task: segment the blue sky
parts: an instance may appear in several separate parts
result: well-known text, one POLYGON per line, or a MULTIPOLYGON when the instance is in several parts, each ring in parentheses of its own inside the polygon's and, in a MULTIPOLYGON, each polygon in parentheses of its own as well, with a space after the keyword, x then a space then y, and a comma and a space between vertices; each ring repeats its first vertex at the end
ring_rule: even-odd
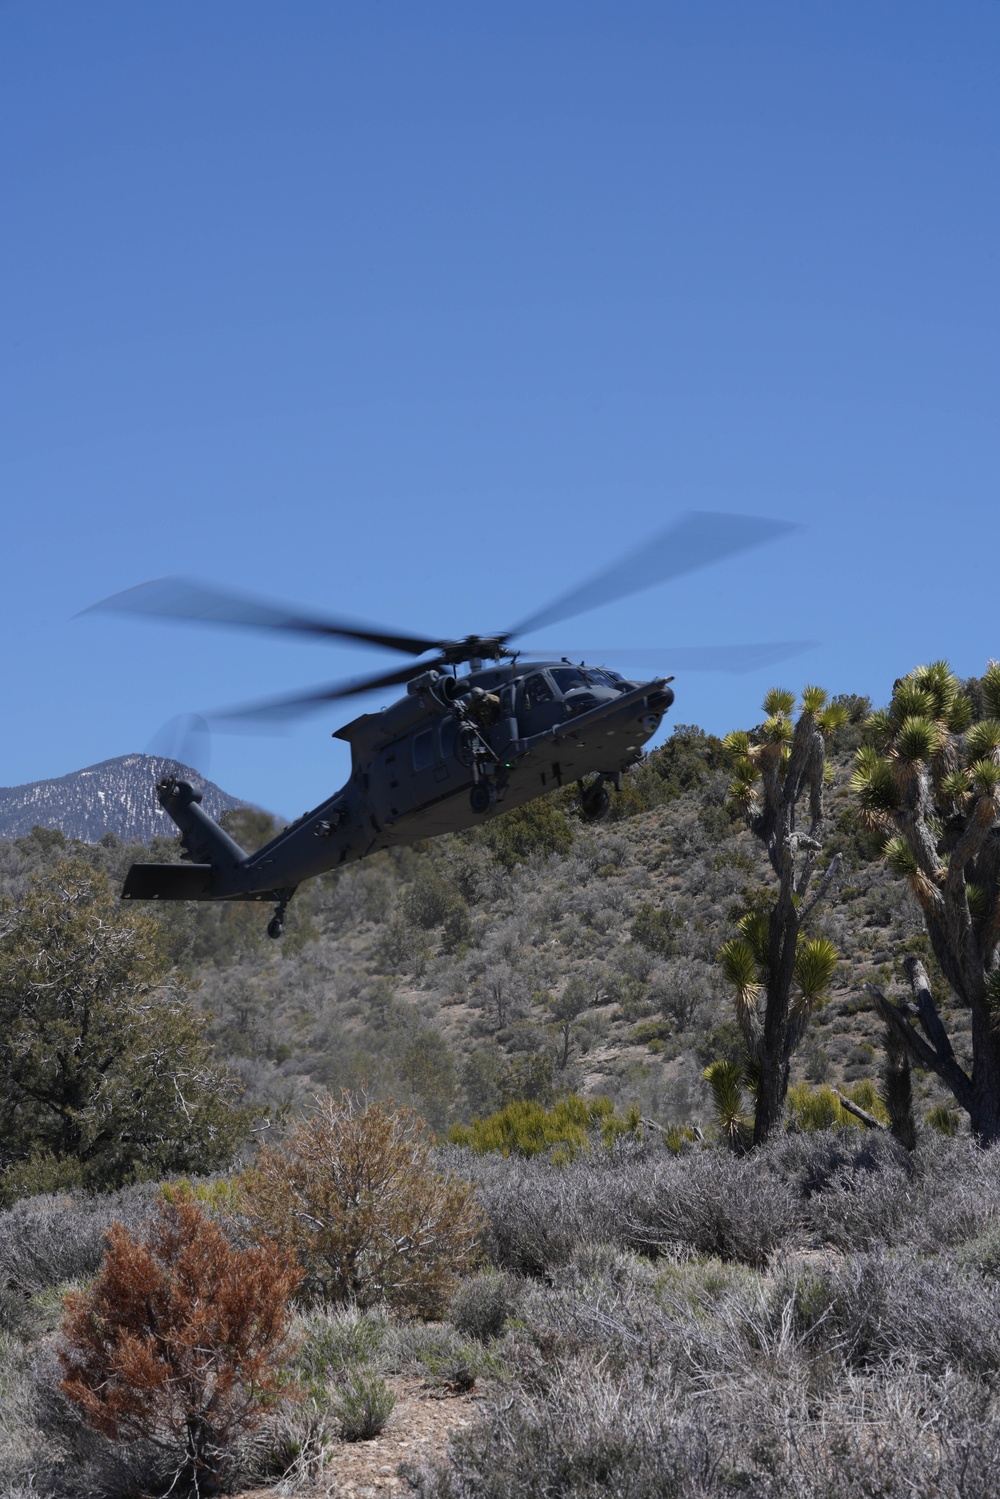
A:
MULTIPOLYGON (((1000 653, 997 601, 1000 374, 1000 4, 696 0, 686 3, 231 3, 154 5, 9 1, 0 5, 0 280, 3 290, 0 432, 5 715, 0 784, 18 784, 146 746, 167 718, 394 665, 376 652, 103 616, 72 617, 92 601, 147 579, 177 572, 430 636, 505 628, 689 508, 741 511, 803 522, 803 530, 771 547, 573 620, 545 645, 665 647, 731 641, 815 638, 821 647, 781 668, 743 676, 678 674, 673 719, 720 731, 752 721, 771 681, 888 696, 895 675, 940 654, 969 674, 1000 653)), ((329 732, 375 699, 304 721, 285 737, 215 738, 209 773, 229 790, 294 816, 344 779, 345 751, 329 732)))

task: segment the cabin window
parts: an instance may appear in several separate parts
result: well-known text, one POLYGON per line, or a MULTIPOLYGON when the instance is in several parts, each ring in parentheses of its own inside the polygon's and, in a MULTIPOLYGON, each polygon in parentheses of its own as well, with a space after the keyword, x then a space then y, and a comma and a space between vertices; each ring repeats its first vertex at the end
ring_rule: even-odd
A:
POLYGON ((435 734, 433 729, 418 734, 413 741, 413 768, 416 773, 428 769, 436 762, 435 734))
POLYGON ((439 732, 440 736, 440 758, 446 761, 454 754, 457 729, 456 719, 450 716, 442 722, 439 732))
POLYGON ((554 700, 553 691, 545 677, 539 673, 531 676, 526 680, 523 690, 523 703, 525 708, 529 709, 554 700))

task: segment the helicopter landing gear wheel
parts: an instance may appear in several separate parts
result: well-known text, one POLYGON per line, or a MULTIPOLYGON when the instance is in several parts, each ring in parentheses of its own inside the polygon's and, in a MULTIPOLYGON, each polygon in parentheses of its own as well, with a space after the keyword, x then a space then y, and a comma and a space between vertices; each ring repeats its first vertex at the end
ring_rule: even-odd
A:
POLYGON ((478 814, 486 813, 496 804, 497 796, 495 787, 490 781, 480 780, 470 788, 469 800, 472 810, 478 814))
POLYGON ((597 782, 588 787, 581 780, 579 784, 581 799, 581 813, 583 820, 588 822, 600 820, 606 815, 610 807, 610 796, 600 777, 597 782))
POLYGON ((294 894, 297 887, 293 886, 277 892, 279 897, 272 916, 267 927, 267 936, 275 941, 282 936, 284 928, 284 919, 288 903, 294 894))

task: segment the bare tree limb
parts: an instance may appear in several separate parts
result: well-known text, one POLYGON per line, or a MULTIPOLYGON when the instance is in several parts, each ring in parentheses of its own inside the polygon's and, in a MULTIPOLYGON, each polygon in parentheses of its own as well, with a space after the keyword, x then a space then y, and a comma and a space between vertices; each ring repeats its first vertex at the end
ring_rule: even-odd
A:
POLYGON ((842 856, 839 851, 833 858, 829 866, 822 876, 812 896, 799 911, 799 919, 802 924, 823 896, 839 869, 842 861, 842 856))
POLYGON ((857 1118, 869 1128, 883 1130, 887 1127, 872 1114, 861 1107, 834 1087, 833 1091, 843 1109, 857 1118))
POLYGON ((874 1000, 880 1017, 895 1030, 905 1043, 917 1065, 936 1074, 950 1088, 959 1104, 968 1111, 973 1101, 972 1081, 954 1059, 940 1056, 909 1022, 900 1008, 886 997, 876 985, 868 984, 865 987, 874 1000))
POLYGON ((940 1058, 954 1062, 954 1052, 933 1000, 926 971, 919 959, 909 954, 904 960, 904 966, 914 995, 921 1024, 928 1039, 940 1058))

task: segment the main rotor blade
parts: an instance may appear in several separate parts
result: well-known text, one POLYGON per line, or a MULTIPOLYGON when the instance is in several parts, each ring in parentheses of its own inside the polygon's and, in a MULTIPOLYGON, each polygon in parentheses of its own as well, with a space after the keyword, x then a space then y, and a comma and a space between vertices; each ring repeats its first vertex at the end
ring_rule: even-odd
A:
POLYGON ((619 561, 517 624, 509 634, 520 635, 553 624, 765 543, 799 529, 794 523, 754 516, 713 512, 692 512, 640 544, 619 561))
POLYGON ((417 667, 411 665, 385 674, 328 685, 308 693, 283 696, 209 714, 210 721, 285 722, 304 715, 334 701, 386 687, 401 685, 426 670, 439 668, 444 662, 432 660, 417 667))
POLYGON ((673 672, 716 672, 743 674, 773 665, 818 647, 819 641, 769 642, 709 646, 594 648, 545 654, 540 648, 531 647, 530 655, 542 659, 557 659, 565 655, 574 663, 579 661, 596 666, 631 662, 673 672))
POLYGON ((90 606, 81 613, 110 611, 181 620, 194 620, 208 623, 347 639, 414 655, 436 648, 437 642, 364 625, 298 613, 289 607, 233 593, 184 578, 166 577, 133 587, 90 606))

